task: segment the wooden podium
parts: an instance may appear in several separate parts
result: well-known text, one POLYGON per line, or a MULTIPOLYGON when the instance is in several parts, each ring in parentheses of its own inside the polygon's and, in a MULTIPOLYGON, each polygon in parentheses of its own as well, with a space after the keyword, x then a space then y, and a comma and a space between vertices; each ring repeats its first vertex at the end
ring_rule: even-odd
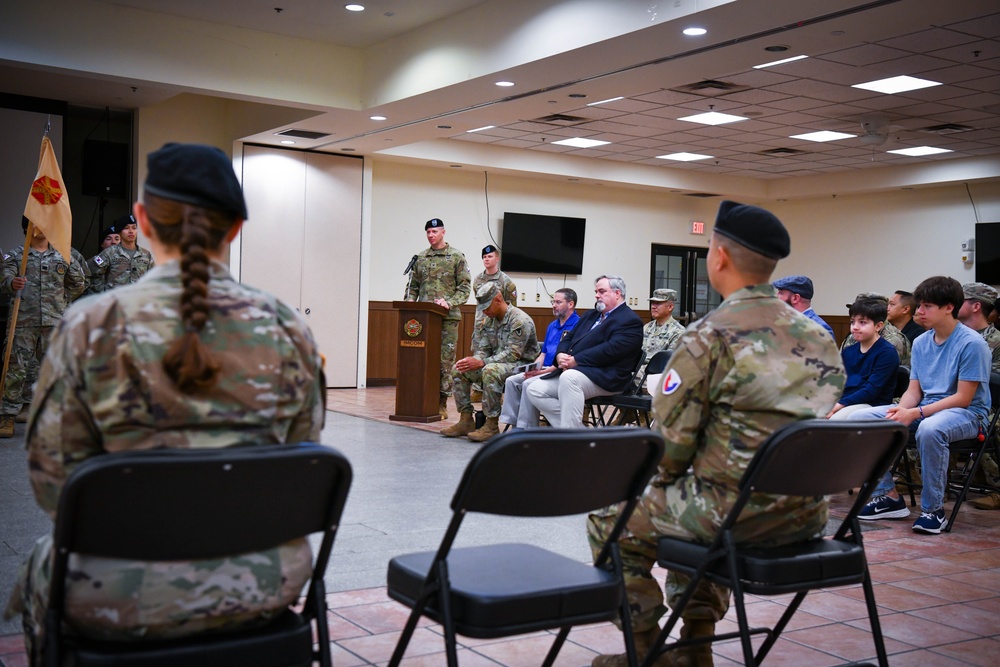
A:
POLYGON ((442 320, 449 310, 432 302, 394 301, 392 305, 398 312, 396 335, 399 342, 397 353, 395 413, 390 416, 390 420, 428 423, 441 420, 439 412, 442 320))

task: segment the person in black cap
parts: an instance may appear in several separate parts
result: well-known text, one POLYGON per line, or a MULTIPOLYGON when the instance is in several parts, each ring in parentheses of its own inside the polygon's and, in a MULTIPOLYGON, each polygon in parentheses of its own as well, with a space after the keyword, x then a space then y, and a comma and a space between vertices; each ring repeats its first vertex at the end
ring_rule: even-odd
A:
POLYGON ((802 275, 791 275, 774 281, 772 285, 777 291, 778 297, 794 309, 813 320, 822 326, 832 338, 837 339, 831 326, 820 317, 811 306, 811 301, 814 295, 814 286, 811 279, 802 275))
POLYGON ((416 255, 405 296, 406 301, 429 301, 450 309, 442 324, 439 411, 441 419, 447 419, 447 400, 452 394, 452 368, 456 359, 459 325, 461 321, 460 306, 468 300, 471 293, 471 276, 464 253, 446 243, 444 222, 437 217, 425 222, 425 233, 430 247, 416 255))
POLYGON ((100 239, 100 246, 102 250, 112 245, 117 245, 121 243, 121 237, 114 224, 104 229, 100 239))
POLYGON ((131 215, 124 215, 114 221, 110 228, 119 233, 120 243, 106 247, 88 262, 91 276, 91 293, 99 293, 123 285, 134 283, 156 264, 149 250, 141 247, 137 244, 137 226, 135 218, 131 215))
MULTIPOLYGON (((293 307, 265 292, 234 280, 221 260, 248 213, 230 159, 216 147, 170 143, 148 156, 148 175, 142 201, 134 206, 135 218, 158 261, 142 281, 82 300, 70 307, 42 365, 35 402, 26 433, 31 482, 41 508, 54 514, 65 478, 83 461, 113 451, 165 448, 219 448, 252 443, 256 446, 317 441, 323 426, 325 385, 321 357, 306 323, 293 307)), ((117 640, 150 640, 248 626, 276 616, 296 602, 312 571, 308 540, 293 540, 273 549, 212 561, 158 562, 108 560, 77 554, 67 581, 67 615, 75 633, 117 640)), ((22 612, 31 665, 43 664, 44 601, 47 597, 50 538, 44 537, 34 547, 8 612, 22 612)))
MULTIPOLYGON (((720 206, 706 261, 709 280, 725 301, 683 333, 658 386, 651 389, 656 426, 668 444, 663 458, 619 541, 636 649, 640 660, 650 651, 659 633, 658 620, 666 611, 660 584, 650 573, 661 534, 706 543, 712 540, 736 497, 739 481, 756 450, 771 434, 792 421, 825 416, 838 400, 846 379, 837 346, 818 324, 797 314, 778 299, 769 281, 778 260, 790 254, 789 235, 778 219, 765 209, 725 201, 720 206)), ((827 520, 827 500, 820 498, 762 496, 746 506, 741 541, 777 545, 810 539, 820 534, 827 520)), ((682 612, 681 639, 709 637, 729 606, 729 590, 705 581, 682 612)), ((711 643, 678 648, 655 664, 713 665, 711 643)), ((615 524, 616 508, 591 514, 587 530, 595 547, 615 524)), ((688 582, 687 576, 669 571, 666 586, 671 606, 677 602, 688 582)), ((625 667, 625 655, 604 655, 593 660, 597 667, 625 667)))
MULTIPOLYGON (((495 246, 491 244, 482 248, 482 259, 485 270, 473 279, 471 294, 478 294, 479 289, 488 282, 495 282, 501 291, 503 299, 507 305, 517 305, 517 290, 516 285, 510 277, 500 269, 500 250, 495 246)), ((477 309, 475 317, 472 337, 473 345, 478 339, 478 333, 484 321, 484 316, 477 309)), ((474 385, 472 396, 473 403, 481 400, 481 387, 474 385)), ((477 351, 474 346, 471 353, 475 354, 477 351)))

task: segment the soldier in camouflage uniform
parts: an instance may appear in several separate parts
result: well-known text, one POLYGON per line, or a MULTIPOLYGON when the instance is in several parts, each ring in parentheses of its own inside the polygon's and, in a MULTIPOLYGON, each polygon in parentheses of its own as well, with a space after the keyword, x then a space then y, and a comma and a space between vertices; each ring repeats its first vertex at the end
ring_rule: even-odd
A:
POLYGON ((456 404, 461 417, 458 423, 441 431, 446 438, 467 435, 473 442, 482 442, 499 433, 498 423, 506 378, 512 374, 515 367, 534 361, 541 352, 532 318, 515 306, 508 305, 498 285, 488 281, 477 290, 477 311, 483 313, 484 321, 473 343, 474 355, 457 361, 453 374, 456 404), (483 408, 487 422, 477 430, 472 416, 473 410, 470 394, 472 383, 481 383, 483 394, 483 408))
MULTIPOLYGON (((69 303, 83 292, 86 286, 86 281, 80 260, 73 259, 69 262, 50 244, 39 228, 33 227, 34 235, 29 247, 25 275, 18 276, 24 246, 18 246, 3 256, 3 279, 0 290, 13 296, 16 291, 23 290, 11 350, 11 361, 6 378, 2 403, 0 407, 0 439, 14 436, 14 421, 23 406, 30 402, 38 365, 45 354, 53 328, 59 323, 69 303)), ((26 232, 29 222, 25 217, 21 223, 26 232)))
MULTIPOLYGON (((658 537, 668 535, 700 542, 711 542, 736 497, 738 482, 759 445, 778 429, 793 421, 824 416, 838 400, 846 379, 837 346, 819 325, 783 305, 768 280, 777 260, 789 254, 789 237, 779 220, 765 210, 726 201, 721 204, 706 260, 711 284, 725 299, 719 307, 689 327, 676 347, 662 381, 653 394, 653 410, 667 446, 657 474, 652 478, 620 541, 628 599, 640 660, 659 631, 657 621, 665 612, 662 592, 650 572, 655 562, 658 537)), ((822 498, 760 496, 749 504, 735 530, 737 541, 776 545, 806 540, 819 534, 827 521, 827 501, 822 498)), ((729 607, 729 590, 703 581, 683 613, 682 639, 710 636, 729 607)), ((711 646, 705 644, 674 650, 654 663, 658 665, 713 665, 711 646)), ((590 515, 587 530, 595 550, 613 526, 618 507, 590 515)), ((689 579, 670 571, 667 580, 668 603, 676 603, 689 579)), ((600 656, 592 663, 598 667, 626 665, 625 656, 600 656)))
POLYGON ((452 393, 452 367, 455 362, 459 324, 461 320, 460 306, 466 302, 470 295, 471 277, 464 254, 444 241, 445 229, 443 221, 435 217, 425 223, 425 231, 430 247, 417 255, 404 298, 408 301, 430 301, 449 309, 442 324, 439 413, 442 419, 447 418, 447 399, 452 393))
MULTIPOLYGON (((901 331, 890 322, 886 321, 884 327, 879 335, 894 346, 899 356, 901 366, 909 366, 910 362, 911 344, 909 339, 903 335, 901 331)), ((857 294, 855 301, 866 299, 872 299, 884 301, 888 307, 889 300, 886 296, 872 292, 857 294)), ((852 335, 848 335, 841 344, 840 350, 857 343, 852 335)), ((850 308, 852 304, 847 304, 847 308, 850 308)))
MULTIPOLYGON (((979 333, 987 343, 991 354, 991 373, 1000 373, 1000 333, 993 324, 989 323, 988 317, 993 309, 998 293, 996 289, 983 283, 976 282, 962 284, 965 300, 958 314, 959 321, 979 333)), ((1000 490, 1000 470, 991 451, 987 451, 982 460, 980 469, 988 485, 1000 490)), ((995 490, 981 498, 977 498, 969 503, 977 508, 994 510, 1000 509, 1000 491, 995 490)))
MULTIPOLYGON (((500 289, 506 304, 516 306, 518 295, 516 285, 510 277, 499 268, 499 251, 494 245, 487 245, 482 250, 482 258, 485 270, 474 278, 472 286, 472 294, 478 294, 480 288, 488 282, 495 282, 500 289)), ((474 327, 474 338, 484 319, 482 313, 477 309, 474 327)))
MULTIPOLYGON (((82 460, 109 452, 158 448, 218 448, 250 442, 262 445, 317 440, 322 429, 324 384, 320 356, 307 326, 295 309, 270 295, 234 280, 219 258, 247 215, 244 200, 228 156, 208 146, 170 144, 150 155, 144 202, 136 205, 136 217, 163 262, 141 282, 84 300, 71 307, 57 330, 41 369, 38 397, 31 410, 26 438, 31 483, 40 506, 52 515, 65 479, 82 460)), ((67 581, 67 618, 75 632, 98 638, 144 640, 254 624, 294 604, 311 572, 311 554, 307 539, 292 541, 266 551, 219 560, 191 562, 126 562, 75 555, 67 581)), ((43 620, 47 602, 50 538, 43 538, 32 551, 7 611, 23 615, 31 664, 41 664, 43 620)))
POLYGON ((107 247, 89 261, 92 279, 91 289, 92 293, 100 293, 124 285, 134 283, 140 279, 147 271, 156 265, 151 252, 137 245, 137 227, 133 216, 124 216, 115 222, 114 228, 119 231, 121 243, 107 247))
MULTIPOLYGON (((677 291, 670 289, 656 289, 649 299, 652 320, 643 327, 643 349, 647 364, 654 354, 662 350, 673 350, 685 330, 684 326, 672 317, 677 297, 677 291)), ((641 379, 641 373, 636 376, 637 384, 641 379)))

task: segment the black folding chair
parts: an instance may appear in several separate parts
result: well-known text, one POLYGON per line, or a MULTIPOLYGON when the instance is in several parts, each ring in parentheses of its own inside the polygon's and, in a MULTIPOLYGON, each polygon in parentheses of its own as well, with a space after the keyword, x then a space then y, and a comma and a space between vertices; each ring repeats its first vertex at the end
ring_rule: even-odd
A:
POLYGON ((52 579, 46 623, 45 664, 50 667, 163 667, 182 664, 186 667, 310 667, 315 660, 324 667, 331 665, 323 578, 352 478, 351 466, 343 455, 329 447, 306 444, 246 446, 205 450, 164 449, 107 454, 85 461, 68 478, 60 496, 54 533, 52 579), (66 566, 71 553, 144 561, 207 560, 261 551, 313 533, 323 533, 302 611, 286 610, 268 623, 240 631, 149 642, 118 642, 90 639, 74 633, 64 617, 66 566), (314 633, 319 647, 313 647, 314 633))
MULTIPOLYGON (((393 558, 388 565, 388 596, 412 609, 389 664, 399 665, 420 616, 426 616, 444 625, 448 666, 457 666, 456 634, 477 638, 494 638, 554 628, 561 628, 543 664, 552 665, 573 625, 606 621, 628 614, 617 539, 661 457, 665 446, 660 435, 648 430, 614 427, 602 429, 533 430, 503 434, 488 441, 471 459, 450 505, 454 514, 437 551, 408 554, 393 558), (472 512, 525 517, 548 517, 578 514, 622 502, 626 503, 619 519, 592 566, 529 544, 509 543, 463 548, 452 547, 465 515, 472 512)), ((636 665, 630 629, 627 637, 632 665, 636 665)))
POLYGON ((614 424, 618 415, 628 410, 635 410, 639 425, 649 428, 653 424, 650 415, 652 407, 652 397, 646 391, 646 381, 649 376, 661 374, 668 365, 672 350, 660 350, 652 356, 639 377, 639 382, 634 393, 625 393, 608 397, 608 403, 613 409, 608 422, 614 424))
POLYGON ((607 426, 612 420, 606 419, 606 413, 612 405, 612 401, 617 397, 628 395, 635 395, 640 392, 640 386, 636 383, 643 371, 646 359, 644 350, 640 349, 638 353, 628 385, 622 393, 617 395, 606 395, 593 397, 585 401, 585 409, 589 415, 591 426, 607 426))
POLYGON ((992 450, 995 460, 1000 462, 1000 449, 997 445, 997 423, 1000 416, 1000 373, 992 373, 989 385, 991 397, 991 416, 986 428, 977 438, 957 441, 949 443, 950 452, 957 455, 960 467, 949 470, 947 486, 956 496, 945 532, 951 532, 959 511, 973 483, 973 479, 988 448, 992 450))
POLYGON ((648 667, 660 653, 680 647, 736 638, 741 640, 745 665, 760 665, 808 593, 816 589, 862 584, 873 638, 880 667, 888 665, 857 514, 869 499, 872 490, 908 440, 906 427, 894 422, 815 419, 795 422, 777 431, 762 444, 739 482, 739 494, 731 511, 727 514, 714 540, 709 545, 670 537, 659 539, 657 564, 673 571, 687 574, 692 578, 643 664, 648 667), (835 536, 777 547, 766 547, 736 543, 732 533, 744 508, 755 493, 797 496, 821 496, 841 493, 856 486, 862 489, 835 536), (740 631, 664 644, 703 578, 731 589, 740 631), (767 595, 796 594, 773 628, 749 628, 744 600, 744 594, 767 595), (764 633, 767 637, 755 655, 750 636, 764 633))

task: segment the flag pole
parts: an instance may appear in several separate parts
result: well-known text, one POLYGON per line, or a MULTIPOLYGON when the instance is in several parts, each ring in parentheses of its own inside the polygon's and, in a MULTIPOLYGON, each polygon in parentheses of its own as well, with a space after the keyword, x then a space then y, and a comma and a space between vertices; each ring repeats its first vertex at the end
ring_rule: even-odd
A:
MULTIPOLYGON (((16 291, 14 300, 10 310, 8 332, 2 371, 0 375, 0 400, 3 396, 13 343, 13 339, 17 324, 19 308, 23 289, 16 291)), ((24 277, 26 272, 26 265, 28 260, 30 248, 29 240, 33 238, 34 232, 34 224, 29 220, 19 270, 17 277, 24 277)))

